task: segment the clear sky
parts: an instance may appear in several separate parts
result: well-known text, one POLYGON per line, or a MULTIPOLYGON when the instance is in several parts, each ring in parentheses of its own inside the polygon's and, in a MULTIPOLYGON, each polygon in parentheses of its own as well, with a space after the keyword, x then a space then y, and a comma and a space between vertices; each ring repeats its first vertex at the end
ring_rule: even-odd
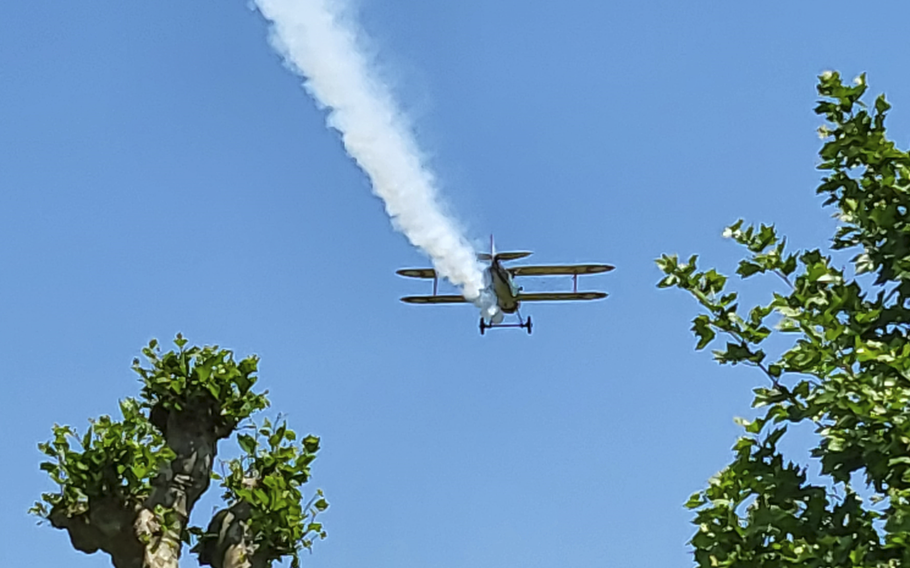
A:
MULTIPOLYGON (((107 556, 75 553, 64 533, 36 525, 25 511, 42 491, 51 490, 36 447, 56 421, 83 428, 87 417, 116 412, 116 399, 138 392, 130 361, 151 337, 166 341, 181 331, 194 343, 213 343, 262 356, 261 384, 295 428, 324 439, 311 488, 323 487, 332 505, 323 518, 330 535, 305 562, 316 567, 485 567, 616 566, 643 568, 692 564, 685 543, 694 531, 682 503, 726 462, 738 431, 731 417, 746 414, 758 377, 747 370, 718 368, 707 353, 694 353, 689 327, 696 305, 681 294, 655 289, 660 274, 652 261, 662 253, 703 254, 704 262, 732 272, 738 252, 720 233, 736 218, 775 223, 798 246, 821 246, 833 225, 816 196, 815 76, 829 68, 851 76, 867 70, 872 92, 885 91, 895 106, 888 125, 903 145, 910 134, 910 38, 904 29, 910 9, 905 2, 819 2, 495 1, 359 0, 360 21, 439 178, 448 205, 477 244, 495 232, 499 249, 533 249, 535 262, 604 261, 618 270, 582 282, 611 296, 597 303, 527 306, 536 323, 533 336, 505 330, 479 336, 476 311, 466 306, 413 307, 397 301, 403 295, 428 292, 428 284, 396 277, 394 269, 426 263, 391 227, 380 204, 319 111, 268 45, 266 23, 243 2, 144 2, 31 0, 4 3, 0 13, 0 420, 3 432, 0 507, 4 566, 108 567, 107 556)), ((571 283, 561 279, 528 283, 528 288, 563 290, 571 283)))

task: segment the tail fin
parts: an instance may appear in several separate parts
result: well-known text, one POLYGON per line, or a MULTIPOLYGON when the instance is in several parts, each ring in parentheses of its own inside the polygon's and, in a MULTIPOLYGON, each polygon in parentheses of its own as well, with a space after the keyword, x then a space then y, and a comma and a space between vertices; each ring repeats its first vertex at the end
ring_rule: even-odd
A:
POLYGON ((490 262, 495 258, 495 253, 494 238, 492 234, 490 236, 490 254, 484 253, 478 253, 477 256, 478 260, 490 262))

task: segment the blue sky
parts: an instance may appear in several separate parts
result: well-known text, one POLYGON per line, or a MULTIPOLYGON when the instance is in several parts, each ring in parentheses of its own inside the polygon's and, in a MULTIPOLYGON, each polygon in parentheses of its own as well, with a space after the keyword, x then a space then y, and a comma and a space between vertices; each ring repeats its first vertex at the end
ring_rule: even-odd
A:
MULTIPOLYGON (((262 356, 261 383, 296 428, 324 439, 312 486, 324 488, 333 507, 324 515, 329 536, 306 561, 309 566, 531 567, 612 565, 641 568, 692 564, 685 544, 694 530, 682 503, 725 463, 738 433, 731 417, 748 413, 751 390, 762 379, 747 370, 719 368, 695 347, 687 327, 697 308, 686 296, 654 288, 661 275, 652 261, 662 253, 702 254, 704 263, 732 272, 738 250, 720 234, 736 218, 775 223, 798 246, 819 246, 829 237, 833 222, 816 197, 815 76, 834 68, 851 77, 866 70, 873 92, 885 91, 895 107, 888 125, 903 146, 910 130, 910 83, 905 2, 868 2, 860 15, 852 2, 602 2, 487 1, 360 0, 360 21, 439 178, 447 204, 478 244, 495 232, 499 248, 533 249, 535 262, 604 261, 618 270, 584 282, 611 295, 597 304, 530 306, 535 334, 496 332, 480 338, 471 307, 408 307, 397 300, 427 287, 394 275, 395 268, 426 263, 391 227, 380 204, 319 111, 268 45, 266 23, 243 2, 9 2, 0 9, 0 342, 4 468, 0 477, 0 527, 7 565, 97 567, 110 565, 107 557, 73 552, 64 533, 37 526, 24 512, 48 485, 35 446, 55 422, 84 427, 86 418, 116 411, 116 399, 138 392, 129 362, 153 336, 165 342, 181 331, 194 343, 213 343, 262 356)), ((569 281, 533 282, 544 289, 563 289, 569 281)), ((747 287, 757 298, 772 284, 747 287)))

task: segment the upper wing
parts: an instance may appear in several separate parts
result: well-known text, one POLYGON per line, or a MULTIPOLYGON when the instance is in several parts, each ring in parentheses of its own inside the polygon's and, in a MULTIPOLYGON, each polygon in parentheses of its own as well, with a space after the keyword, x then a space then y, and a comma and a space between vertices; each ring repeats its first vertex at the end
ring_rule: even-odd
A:
POLYGON ((436 273, 434 269, 430 268, 426 268, 424 269, 402 269, 397 271, 397 274, 407 277, 415 278, 432 279, 436 278, 436 273))
POLYGON ((541 266, 524 266, 512 267, 508 269, 513 276, 565 275, 572 275, 595 274, 611 271, 615 268, 611 265, 597 264, 585 264, 581 265, 563 265, 541 266))
POLYGON ((533 301, 565 301, 588 300, 592 300, 604 298, 608 295, 603 292, 573 292, 567 293, 548 292, 544 293, 522 293, 518 295, 517 299, 522 302, 533 301))
POLYGON ((463 296, 457 295, 434 295, 430 296, 410 296, 401 298, 401 301, 414 304, 441 304, 464 303, 470 303, 463 296))
MULTIPOLYGON (((509 261, 524 258, 531 255, 533 253, 526 251, 522 251, 518 252, 500 252, 495 255, 496 259, 500 261, 509 261)), ((485 261, 490 261, 492 256, 488 253, 478 253, 477 256, 478 260, 485 261)))

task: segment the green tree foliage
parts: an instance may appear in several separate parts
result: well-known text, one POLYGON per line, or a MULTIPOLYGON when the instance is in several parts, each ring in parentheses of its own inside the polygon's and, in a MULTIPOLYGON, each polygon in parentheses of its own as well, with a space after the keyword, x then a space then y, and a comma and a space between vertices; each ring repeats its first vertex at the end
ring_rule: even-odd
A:
POLYGON ((691 294, 705 310, 693 320, 698 349, 721 344, 715 355, 718 363, 756 367, 767 379, 767 385, 755 389, 754 406, 763 409, 755 422, 740 421, 745 434, 735 443, 733 461, 688 501, 698 528, 691 542, 697 564, 703 567, 910 567, 910 258, 910 156, 886 137, 885 118, 890 106, 881 95, 869 107, 861 101, 867 89, 865 75, 846 85, 836 72, 819 77, 817 112, 827 120, 820 133, 824 140, 819 168, 825 175, 817 191, 836 212, 840 221, 830 249, 852 251, 855 255, 846 267, 838 267, 829 254, 817 249, 790 252, 773 226, 745 226, 740 220, 724 233, 747 250, 736 272, 743 278, 767 275, 779 290, 769 302, 746 311, 738 305, 737 293, 727 290, 727 278, 714 270, 698 270, 695 256, 682 263, 676 256, 664 256, 657 262, 666 275, 658 286, 679 288, 691 294), (821 473, 812 483, 805 469, 787 461, 777 448, 789 424, 812 422, 819 441, 810 453, 821 473), (782 354, 774 356, 765 351, 768 337, 780 335, 791 338, 782 354))
POLYGON ((254 393, 259 358, 252 356, 235 363, 232 352, 216 347, 186 347, 187 341, 179 334, 175 341, 177 349, 162 353, 155 339, 142 351, 147 363, 144 367, 137 358, 132 366, 143 382, 139 398, 120 401, 121 421, 105 415, 93 421, 80 437, 72 427, 55 425, 52 439, 38 448, 51 459, 40 465, 59 489, 45 494, 31 511, 59 529, 66 530, 75 549, 88 553, 106 551, 117 568, 177 568, 184 543, 191 543, 200 563, 218 568, 265 567, 288 556, 297 568, 301 549, 311 550, 314 539, 327 536, 316 516, 329 506, 319 489, 307 500, 299 488, 310 478, 310 466, 319 448, 319 439, 311 434, 298 443, 296 433, 283 421, 275 426, 266 418, 258 427, 250 417, 269 406, 265 393, 254 393), (225 507, 214 515, 207 529, 189 526, 190 513, 213 479, 222 483, 225 507), (235 434, 242 456, 224 463, 225 477, 213 472, 218 442, 235 434))

